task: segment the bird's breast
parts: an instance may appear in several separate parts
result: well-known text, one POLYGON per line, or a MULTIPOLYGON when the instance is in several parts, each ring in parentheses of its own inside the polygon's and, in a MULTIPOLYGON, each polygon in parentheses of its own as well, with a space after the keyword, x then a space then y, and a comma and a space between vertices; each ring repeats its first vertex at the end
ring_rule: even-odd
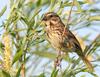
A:
POLYGON ((58 30, 51 30, 50 28, 48 29, 47 27, 46 31, 46 35, 48 40, 55 49, 59 50, 61 46, 61 44, 63 41, 62 36, 59 32, 58 30))

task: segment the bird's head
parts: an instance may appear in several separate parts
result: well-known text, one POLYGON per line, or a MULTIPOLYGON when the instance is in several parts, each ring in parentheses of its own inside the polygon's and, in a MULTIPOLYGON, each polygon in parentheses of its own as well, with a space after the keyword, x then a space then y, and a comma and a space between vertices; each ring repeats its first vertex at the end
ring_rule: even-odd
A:
POLYGON ((42 20, 47 26, 51 23, 53 24, 57 24, 60 20, 60 18, 56 13, 52 12, 47 12, 49 13, 44 14, 44 16, 42 20))

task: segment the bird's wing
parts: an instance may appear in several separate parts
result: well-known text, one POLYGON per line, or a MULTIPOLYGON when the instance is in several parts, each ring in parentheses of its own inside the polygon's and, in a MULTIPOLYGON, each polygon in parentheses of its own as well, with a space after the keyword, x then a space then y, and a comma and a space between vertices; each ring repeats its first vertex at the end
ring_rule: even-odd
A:
POLYGON ((66 39, 70 42, 68 42, 71 48, 72 46, 75 50, 75 51, 78 55, 83 56, 82 48, 81 48, 80 44, 74 35, 70 30, 67 30, 66 39))

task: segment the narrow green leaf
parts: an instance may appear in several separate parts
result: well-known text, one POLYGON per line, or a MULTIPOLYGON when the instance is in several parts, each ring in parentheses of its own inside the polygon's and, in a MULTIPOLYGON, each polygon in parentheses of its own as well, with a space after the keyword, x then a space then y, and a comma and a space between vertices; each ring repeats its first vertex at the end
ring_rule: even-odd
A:
POLYGON ((14 0, 10 0, 10 7, 12 7, 14 3, 14 0))
POLYGON ((57 75, 59 70, 58 69, 54 69, 52 72, 51 77, 57 77, 57 75))
MULTIPOLYGON (((63 4, 63 8, 65 6, 72 6, 72 2, 65 1, 63 4)), ((78 1, 80 5, 84 4, 84 2, 80 1, 78 1)))
POLYGON ((82 75, 79 77, 86 77, 86 75, 82 75))
POLYGON ((1 10, 0 15, 0 17, 3 15, 7 8, 7 6, 6 6, 1 10))
POLYGON ((3 77, 11 77, 9 73, 3 70, 2 69, 3 77))
POLYGON ((100 21, 100 16, 90 16, 89 19, 91 21, 95 20, 96 21, 100 21))
POLYGON ((23 21, 28 25, 29 25, 28 18, 24 16, 25 17, 21 17, 22 22, 23 21))
POLYGON ((38 15, 41 10, 42 9, 36 9, 34 12, 33 16, 30 18, 29 23, 30 21, 29 26, 30 26, 34 25, 35 19, 34 20, 35 16, 37 16, 38 15))
POLYGON ((20 76, 21 66, 18 70, 18 71, 15 77, 19 77, 20 76))
POLYGON ((89 46, 85 48, 84 53, 85 55, 89 55, 90 52, 91 54, 91 47, 94 47, 92 46, 96 43, 94 42, 98 42, 98 40, 100 37, 100 36, 99 34, 89 46))
POLYGON ((98 39, 100 39, 100 35, 98 35, 90 45, 89 47, 90 47, 87 52, 87 55, 91 54, 93 52, 98 48, 99 44, 98 45, 99 41, 98 39))
POLYGON ((21 49, 20 51, 16 53, 13 59, 12 66, 18 59, 19 61, 19 58, 23 55, 21 54, 23 53, 21 49))
POLYGON ((38 56, 47 58, 54 59, 56 58, 56 55, 52 53, 48 52, 44 51, 46 52, 36 51, 34 52, 33 53, 33 54, 38 55, 38 56))
POLYGON ((94 76, 95 77, 100 77, 98 76, 97 75, 97 74, 91 72, 90 74, 94 76))
MULTIPOLYGON (((48 59, 53 59, 54 60, 55 59, 57 55, 54 53, 43 51, 45 52, 41 51, 35 51, 31 53, 33 54, 41 57, 50 58, 48 59)), ((63 58, 64 60, 69 61, 69 56, 67 55, 65 56, 63 56, 63 58)))
POLYGON ((77 7, 79 12, 83 12, 82 11, 80 3, 76 0, 75 0, 75 4, 77 7))
POLYGON ((44 73, 42 73, 37 77, 45 77, 44 73))
POLYGON ((56 0, 51 0, 50 6, 50 10, 48 11, 53 11, 53 7, 55 7, 55 2, 57 5, 56 0))
POLYGON ((43 0, 38 0, 37 2, 37 6, 40 6, 42 1, 43 0))

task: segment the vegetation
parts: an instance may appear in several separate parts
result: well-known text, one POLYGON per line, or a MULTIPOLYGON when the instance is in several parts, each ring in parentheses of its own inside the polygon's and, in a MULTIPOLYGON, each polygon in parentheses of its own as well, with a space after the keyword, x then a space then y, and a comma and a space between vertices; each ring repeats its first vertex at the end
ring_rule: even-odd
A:
POLYGON ((3 31, 0 36, 2 36, 0 43, 0 77, 80 77, 90 77, 88 76, 95 77, 99 77, 98 73, 94 72, 97 71, 100 70, 100 52, 97 51, 100 51, 100 25, 100 8, 95 7, 100 1, 100 0, 72 0, 24 0, 10 0, 10 7, 6 6, 0 11, 0 18, 4 15, 8 7, 10 9, 9 13, 5 21, 4 20, 1 26, 0 24, 0 30, 4 30, 3 31), (55 69, 54 66, 54 60, 56 59, 57 53, 45 39, 45 33, 44 28, 45 26, 41 21, 43 14, 50 11, 54 11, 58 14, 69 29, 76 34, 76 31, 79 36, 77 37, 79 40, 85 55, 87 55, 92 64, 95 69, 95 71, 93 72, 89 72, 86 68, 85 64, 83 63, 81 59, 79 59, 77 55, 72 53, 68 56, 64 55, 62 63, 60 68, 55 69), (96 33, 96 35, 91 32, 87 31, 91 30, 96 33), (99 29, 96 29, 97 26, 99 29), (81 32, 84 30, 84 33, 81 32), (72 10, 69 9, 73 8, 72 9, 72 10))

